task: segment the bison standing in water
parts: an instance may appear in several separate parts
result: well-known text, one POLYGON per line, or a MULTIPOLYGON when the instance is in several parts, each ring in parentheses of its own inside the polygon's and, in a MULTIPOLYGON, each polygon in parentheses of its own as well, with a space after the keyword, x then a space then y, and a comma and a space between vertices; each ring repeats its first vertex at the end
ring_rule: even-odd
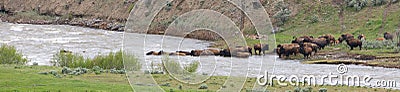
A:
POLYGON ((347 39, 346 42, 350 47, 350 50, 353 50, 354 47, 359 47, 361 51, 362 47, 362 42, 361 41, 357 39, 351 38, 352 39, 347 39))
POLYGON ((267 44, 257 44, 255 45, 254 46, 254 54, 257 55, 257 51, 258 51, 258 55, 261 55, 261 53, 265 54, 265 51, 268 50, 269 50, 269 45, 267 44))
POLYGON ((302 42, 300 45, 299 52, 304 55, 304 59, 307 59, 311 57, 309 56, 311 56, 313 51, 313 47, 306 45, 305 46, 302 42))
POLYGON ((389 40, 393 41, 393 38, 394 36, 388 32, 385 32, 384 35, 385 40, 389 40))
POLYGON ((297 55, 298 52, 299 54, 299 48, 300 48, 299 44, 295 43, 291 43, 293 44, 282 44, 278 45, 278 49, 277 49, 278 51, 277 52, 281 59, 282 54, 283 55, 286 55, 284 56, 289 57, 289 55, 297 55))

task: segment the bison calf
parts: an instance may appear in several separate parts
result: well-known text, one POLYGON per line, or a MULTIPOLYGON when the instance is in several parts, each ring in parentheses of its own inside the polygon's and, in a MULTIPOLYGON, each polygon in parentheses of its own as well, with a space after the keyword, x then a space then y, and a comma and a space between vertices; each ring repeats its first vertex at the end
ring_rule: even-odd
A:
POLYGON ((267 44, 257 44, 255 45, 254 46, 254 54, 256 54, 257 56, 257 52, 258 50, 258 55, 262 55, 261 54, 261 53, 265 54, 265 51, 268 50, 269 50, 269 45, 267 44))

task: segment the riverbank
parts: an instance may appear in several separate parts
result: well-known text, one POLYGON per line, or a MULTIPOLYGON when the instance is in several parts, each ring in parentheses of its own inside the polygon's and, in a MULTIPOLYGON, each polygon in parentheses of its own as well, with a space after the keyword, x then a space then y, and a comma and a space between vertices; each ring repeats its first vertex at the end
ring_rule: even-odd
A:
POLYGON ((309 64, 352 64, 368 66, 377 67, 391 68, 395 68, 400 69, 400 53, 393 50, 387 49, 383 49, 355 50, 351 51, 347 48, 335 47, 329 47, 325 50, 323 50, 315 54, 314 55, 311 59, 304 60, 304 62, 302 63, 309 64))

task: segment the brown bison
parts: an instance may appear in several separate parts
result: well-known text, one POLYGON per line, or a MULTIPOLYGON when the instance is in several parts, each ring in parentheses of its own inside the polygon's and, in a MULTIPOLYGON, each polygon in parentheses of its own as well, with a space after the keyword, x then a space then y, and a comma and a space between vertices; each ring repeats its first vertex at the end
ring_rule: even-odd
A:
POLYGON ((167 53, 161 50, 162 51, 157 52, 153 51, 147 52, 146 55, 162 55, 167 54, 167 53))
POLYGON ((169 53, 170 56, 186 56, 188 54, 183 53, 176 52, 172 53, 169 53))
POLYGON ((313 39, 312 42, 313 43, 318 45, 319 49, 324 49, 326 45, 327 46, 328 45, 330 41, 328 39, 322 38, 316 38, 318 39, 313 39))
POLYGON ((213 53, 213 55, 217 55, 215 56, 220 55, 220 50, 218 49, 204 49, 213 53))
POLYGON ((247 57, 251 56, 251 54, 247 52, 237 52, 233 55, 236 57, 241 58, 249 58, 247 57))
POLYGON ((334 44, 336 43, 336 40, 334 36, 330 34, 325 34, 325 35, 318 37, 320 38, 324 38, 328 40, 329 40, 329 44, 333 45, 334 44))
POLYGON ((265 54, 265 51, 268 50, 269 50, 269 45, 267 44, 255 44, 254 47, 254 54, 256 54, 257 56, 257 52, 258 50, 258 55, 262 55, 261 54, 261 53, 265 54))
POLYGON ((295 43, 291 43, 293 44, 282 44, 278 45, 279 51, 276 51, 280 53, 280 55, 279 53, 280 59, 282 55, 286 55, 284 56, 289 57, 289 55, 297 55, 298 52, 299 54, 299 48, 300 48, 299 44, 295 43))
POLYGON ((311 54, 312 56, 313 48, 312 47, 304 45, 305 44, 301 44, 299 50, 300 53, 304 55, 304 59, 306 59, 310 58, 311 54))
POLYGON ((394 37, 391 33, 387 32, 385 32, 384 35, 385 40, 389 40, 393 41, 393 37, 394 37))
POLYGON ((252 49, 252 48, 248 46, 237 46, 236 48, 230 49, 229 48, 227 49, 220 50, 219 53, 220 56, 229 57, 233 57, 231 56, 238 57, 244 57, 247 55, 246 53, 250 54, 248 55, 252 55, 251 51, 252 49))
POLYGON ((313 36, 303 36, 296 38, 297 37, 292 37, 295 39, 291 42, 293 43, 297 43, 306 42, 311 42, 311 41, 313 38, 313 36))
POLYGON ((176 51, 176 53, 184 53, 186 55, 191 55, 191 52, 183 51, 176 51))
POLYGON ((354 38, 355 37, 351 34, 347 34, 349 33, 345 34, 342 34, 338 39, 339 43, 343 43, 342 42, 347 40, 348 39, 354 38))
POLYGON ((191 53, 192 56, 203 56, 212 55, 214 54, 210 51, 206 50, 192 50, 191 53))
POLYGON ((352 39, 347 39, 346 42, 350 47, 350 50, 353 50, 354 47, 359 47, 361 51, 362 47, 362 42, 361 41, 357 39, 351 38, 352 39))
POLYGON ((311 47, 312 49, 313 52, 314 50, 315 54, 318 50, 319 46, 316 44, 307 42, 305 43, 298 44, 301 46, 301 45, 311 47))

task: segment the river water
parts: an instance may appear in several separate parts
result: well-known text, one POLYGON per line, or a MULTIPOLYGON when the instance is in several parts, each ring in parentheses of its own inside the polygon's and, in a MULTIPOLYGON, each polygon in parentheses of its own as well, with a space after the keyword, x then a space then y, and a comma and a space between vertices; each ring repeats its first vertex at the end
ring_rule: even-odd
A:
MULTIPOLYGON (((185 39, 174 37, 154 35, 149 35, 130 33, 117 32, 79 27, 60 25, 40 25, 18 24, 6 23, 0 22, 0 44, 6 44, 14 46, 25 56, 30 60, 30 64, 36 61, 40 65, 52 65, 50 62, 54 54, 63 49, 78 53, 86 57, 92 58, 96 55, 106 54, 110 52, 115 52, 121 49, 125 46, 125 49, 134 49, 133 53, 138 56, 140 60, 145 61, 147 67, 143 67, 143 69, 148 68, 151 63, 160 63, 163 56, 145 56, 143 51, 157 51, 161 50, 168 51, 203 49, 210 45, 210 42, 191 39, 185 39), (124 38, 131 40, 123 40, 124 38), (142 46, 146 43, 146 47, 142 46)), ((315 64, 303 64, 299 61, 285 60, 281 60, 273 55, 268 55, 264 56, 252 56, 248 59, 210 56, 202 57, 180 56, 170 56, 169 58, 177 60, 183 64, 188 64, 194 61, 198 61, 202 64, 196 73, 211 75, 234 76, 244 76, 255 77, 264 74, 264 71, 268 71, 268 73, 276 75, 289 76, 295 75, 301 77, 301 75, 313 75, 317 76, 328 75, 331 73, 334 75, 340 75, 337 70, 337 65, 315 64)), ((383 80, 395 80, 397 83, 395 89, 399 89, 400 85, 400 69, 385 68, 355 65, 347 65, 349 71, 343 75, 356 75, 362 77, 367 75, 373 78, 372 82, 383 80)))

